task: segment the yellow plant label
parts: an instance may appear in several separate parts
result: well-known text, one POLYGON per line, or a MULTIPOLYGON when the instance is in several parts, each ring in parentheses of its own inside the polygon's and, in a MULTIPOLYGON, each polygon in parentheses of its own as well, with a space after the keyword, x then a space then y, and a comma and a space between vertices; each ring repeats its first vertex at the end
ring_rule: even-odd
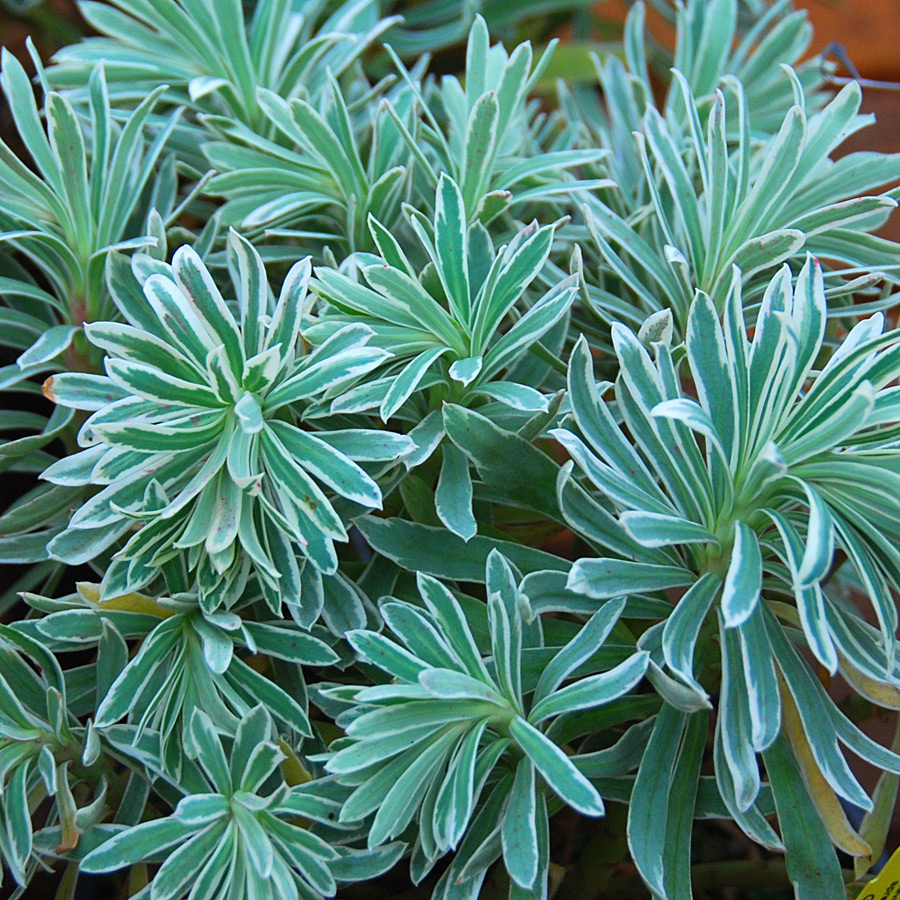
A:
POLYGON ((856 900, 900 900, 900 848, 898 848, 890 858, 882 870, 873 880, 866 884, 858 896, 856 900))

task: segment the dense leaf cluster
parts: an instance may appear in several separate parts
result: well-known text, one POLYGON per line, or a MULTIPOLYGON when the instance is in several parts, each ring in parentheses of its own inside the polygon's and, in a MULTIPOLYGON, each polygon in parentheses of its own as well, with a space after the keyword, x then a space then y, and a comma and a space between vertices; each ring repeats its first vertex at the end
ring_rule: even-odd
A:
POLYGON ((900 334, 885 317, 897 282, 898 247, 876 234, 897 204, 900 158, 863 152, 832 158, 844 139, 868 124, 855 83, 831 94, 820 62, 803 61, 812 32, 788 0, 638 1, 616 44, 592 44, 590 4, 361 0, 92 0, 79 5, 94 34, 37 66, 37 98, 22 63, 4 52, 0 79, 17 133, 0 146, 0 340, 6 353, 0 474, 19 494, 0 515, 0 561, 19 567, 0 600, 0 858, 19 896, 41 868, 64 867, 58 898, 73 898, 80 873, 123 872, 130 896, 155 900, 318 900, 401 867, 434 900, 474 900, 485 891, 544 900, 565 874, 554 858, 560 811, 595 819, 625 808, 620 846, 655 897, 690 900, 692 820, 726 819, 785 862, 799 900, 843 900, 848 857, 859 878, 882 852, 896 797, 900 757, 859 728, 874 709, 900 710, 896 593, 900 588, 900 334), (845 749, 883 772, 871 798, 852 771, 845 749), (678 35, 671 53, 649 37, 649 18, 664 16, 678 35), (838 703, 828 678, 841 675, 852 698, 838 703), (567 23, 578 40, 560 48, 550 36, 567 23))

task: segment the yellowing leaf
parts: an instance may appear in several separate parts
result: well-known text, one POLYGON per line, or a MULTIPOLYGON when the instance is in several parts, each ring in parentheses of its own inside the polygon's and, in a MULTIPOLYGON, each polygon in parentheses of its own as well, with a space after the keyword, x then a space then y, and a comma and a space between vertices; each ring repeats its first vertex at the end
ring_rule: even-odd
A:
POLYGON ((287 784, 292 787, 307 783, 312 780, 312 776, 293 749, 285 740, 279 739, 278 744, 280 748, 284 753, 286 758, 282 761, 281 765, 282 773, 287 784))
POLYGON ((783 709, 783 728, 793 750, 795 758, 800 768, 811 799, 834 844, 850 856, 868 858, 872 856, 872 849, 851 826, 837 797, 817 766, 801 722, 801 718, 793 698, 783 679, 779 676, 783 709))
POLYGON ((887 709, 900 710, 900 688, 871 678, 852 665, 846 656, 839 653, 840 671, 850 686, 859 694, 877 706, 887 709))
POLYGON ((156 616, 160 618, 167 618, 175 615, 175 611, 162 606, 155 600, 149 596, 138 593, 131 593, 106 599, 101 601, 99 586, 85 582, 79 582, 77 586, 79 594, 90 603, 98 606, 104 610, 111 610, 132 612, 156 616))

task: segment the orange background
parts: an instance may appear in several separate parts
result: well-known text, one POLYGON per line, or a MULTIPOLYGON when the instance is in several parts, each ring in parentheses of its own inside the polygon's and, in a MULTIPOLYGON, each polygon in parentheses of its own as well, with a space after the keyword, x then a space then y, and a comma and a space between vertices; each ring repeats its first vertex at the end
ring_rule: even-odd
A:
POLYGON ((900 41, 900 0, 815 0, 807 0, 797 5, 808 9, 816 31, 814 50, 820 51, 831 41, 838 41, 844 45, 863 76, 868 78, 890 80, 900 78, 900 53, 897 46, 900 41))
MULTIPOLYGON (((881 81, 900 82, 900 0, 807 0, 797 5, 808 9, 815 29, 814 51, 819 52, 834 40, 843 44, 863 78, 881 81)), ((878 150, 882 152, 900 152, 900 83, 895 90, 864 88, 863 111, 875 113, 876 124, 851 138, 845 145, 846 150, 878 150)), ((900 213, 895 213, 883 232, 895 240, 900 240, 900 213)))

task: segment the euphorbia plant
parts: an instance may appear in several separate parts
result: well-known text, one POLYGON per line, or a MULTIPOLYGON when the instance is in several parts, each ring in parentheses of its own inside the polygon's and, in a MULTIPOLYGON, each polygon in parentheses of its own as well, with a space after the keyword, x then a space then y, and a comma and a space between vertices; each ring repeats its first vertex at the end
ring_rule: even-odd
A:
POLYGON ((889 321, 899 248, 875 233, 896 205, 897 157, 867 153, 831 159, 844 137, 864 126, 858 85, 830 93, 826 67, 804 61, 810 26, 787 0, 634 4, 618 45, 596 43, 596 60, 578 55, 593 37, 587 3, 485 4, 481 19, 465 4, 298 0, 119 0, 81 5, 95 35, 38 67, 38 100, 20 63, 6 54, 1 78, 17 133, 0 146, 0 326, 10 359, 0 472, 17 494, 0 517, 0 560, 20 567, 0 600, 0 855, 20 897, 41 869, 59 869, 58 898, 72 898, 82 875, 120 872, 122 895, 153 900, 332 897, 355 881, 368 896, 563 898, 616 879, 634 894, 689 900, 692 845, 716 840, 705 820, 734 822, 800 900, 841 900, 883 851, 896 796, 900 756, 859 726, 900 709, 897 645, 900 336, 889 321), (668 16, 678 32, 673 55, 644 38, 648 15, 668 16), (570 19, 580 38, 554 70, 552 33, 570 19), (871 795, 844 756, 844 747, 884 773, 871 795), (851 698, 830 689, 840 674, 851 698))

